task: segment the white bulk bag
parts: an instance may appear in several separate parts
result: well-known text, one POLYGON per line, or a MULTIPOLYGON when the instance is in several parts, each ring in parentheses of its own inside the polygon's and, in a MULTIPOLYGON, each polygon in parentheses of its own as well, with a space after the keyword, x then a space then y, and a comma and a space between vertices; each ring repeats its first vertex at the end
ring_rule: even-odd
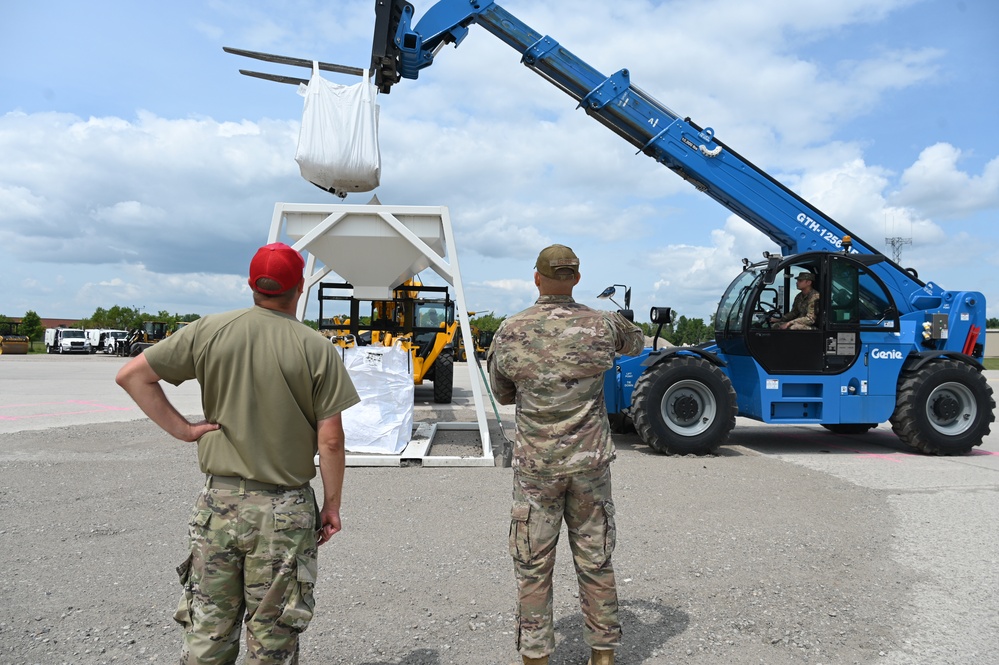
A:
POLYGON ((343 354, 344 365, 362 401, 343 412, 342 420, 347 450, 353 452, 399 454, 411 440, 414 411, 414 383, 410 353, 399 345, 388 347, 368 346, 346 348, 343 354))
POLYGON ((299 94, 305 98, 300 134, 295 158, 305 179, 324 189, 341 193, 370 191, 378 186, 380 178, 380 155, 378 143, 378 106, 376 102, 377 89, 365 69, 363 82, 350 86, 335 84, 320 77, 315 61, 309 85, 299 85, 299 94))

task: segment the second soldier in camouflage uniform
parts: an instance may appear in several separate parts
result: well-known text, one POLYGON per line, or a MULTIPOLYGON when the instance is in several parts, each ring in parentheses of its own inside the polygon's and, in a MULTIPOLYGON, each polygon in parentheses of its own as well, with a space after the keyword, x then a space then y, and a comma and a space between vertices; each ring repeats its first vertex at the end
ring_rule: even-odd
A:
POLYGON ((541 252, 536 263, 535 282, 541 295, 533 306, 505 320, 496 333, 487 358, 491 388, 500 404, 516 403, 516 436, 513 459, 514 483, 509 543, 518 585, 516 643, 525 664, 545 665, 554 647, 552 573, 562 520, 566 523, 579 586, 580 605, 585 621, 585 639, 591 648, 591 664, 610 664, 621 637, 615 580, 611 561, 616 535, 609 464, 615 456, 603 394, 604 372, 611 368, 616 354, 636 355, 645 347, 643 331, 619 314, 594 310, 572 300, 572 290, 579 280, 579 260, 569 247, 554 244, 541 252))
POLYGON ((810 272, 802 272, 796 278, 797 287, 800 292, 796 295, 788 312, 782 316, 773 320, 776 324, 776 329, 797 330, 812 330, 816 328, 818 319, 818 310, 820 295, 814 288, 815 275, 810 272))

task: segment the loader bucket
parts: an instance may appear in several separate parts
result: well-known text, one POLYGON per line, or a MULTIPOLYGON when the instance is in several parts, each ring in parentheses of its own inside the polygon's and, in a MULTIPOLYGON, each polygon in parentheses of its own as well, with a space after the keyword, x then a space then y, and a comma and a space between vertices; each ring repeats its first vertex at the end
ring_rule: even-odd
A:
POLYGON ((2 335, 0 338, 0 354, 14 355, 17 354, 27 354, 29 349, 30 340, 27 336, 19 335, 2 335))

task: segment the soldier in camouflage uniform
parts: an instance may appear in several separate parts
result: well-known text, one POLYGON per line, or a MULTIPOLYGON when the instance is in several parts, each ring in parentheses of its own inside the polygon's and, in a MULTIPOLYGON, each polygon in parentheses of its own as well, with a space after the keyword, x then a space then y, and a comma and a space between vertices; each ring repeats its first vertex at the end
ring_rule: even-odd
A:
POLYGON ((541 252, 536 263, 535 282, 541 296, 533 306, 505 320, 496 332, 487 357, 491 388, 500 404, 516 403, 516 436, 513 459, 514 483, 509 543, 518 585, 516 643, 526 665, 546 665, 554 647, 552 573, 562 520, 566 523, 579 586, 580 605, 585 621, 585 640, 590 646, 592 664, 610 665, 621 637, 614 572, 611 561, 616 535, 609 465, 615 456, 603 394, 604 372, 612 367, 616 354, 636 355, 645 347, 643 331, 618 313, 600 312, 573 301, 572 290, 579 280, 579 260, 570 248, 554 244, 541 252))
POLYGON ((302 256, 286 244, 277 243, 260 248, 249 265, 254 307, 201 318, 126 363, 116 380, 155 423, 180 441, 197 442, 198 459, 207 481, 193 508, 189 528, 190 553, 178 570, 184 589, 175 616, 185 632, 180 664, 235 664, 239 653, 241 625, 246 620, 247 665, 298 663, 298 639, 313 617, 317 548, 342 528, 339 514, 345 458, 341 411, 360 401, 333 344, 294 318, 304 285, 302 256), (206 420, 191 424, 167 400, 159 381, 178 385, 188 379, 198 379, 206 420), (318 451, 324 494, 321 511, 309 482, 315 475, 314 456, 318 451))
POLYGON ((796 277, 796 284, 800 292, 796 295, 788 312, 782 316, 771 320, 776 323, 775 328, 790 330, 811 330, 816 329, 820 293, 812 288, 816 277, 812 272, 803 272, 796 277))

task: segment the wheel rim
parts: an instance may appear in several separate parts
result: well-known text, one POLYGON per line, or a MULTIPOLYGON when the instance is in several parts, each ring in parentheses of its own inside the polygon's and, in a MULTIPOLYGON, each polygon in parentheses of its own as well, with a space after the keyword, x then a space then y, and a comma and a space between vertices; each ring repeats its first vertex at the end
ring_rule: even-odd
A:
POLYGON ((934 389, 927 399, 925 408, 928 421, 936 431, 949 436, 959 435, 969 430, 974 424, 977 414, 977 403, 973 393, 968 386, 955 382, 943 383, 934 389))
POLYGON ((684 436, 695 436, 707 430, 716 417, 717 405, 714 395, 704 384, 694 380, 685 380, 673 384, 665 393, 661 402, 661 414, 664 422, 671 431, 684 436))

